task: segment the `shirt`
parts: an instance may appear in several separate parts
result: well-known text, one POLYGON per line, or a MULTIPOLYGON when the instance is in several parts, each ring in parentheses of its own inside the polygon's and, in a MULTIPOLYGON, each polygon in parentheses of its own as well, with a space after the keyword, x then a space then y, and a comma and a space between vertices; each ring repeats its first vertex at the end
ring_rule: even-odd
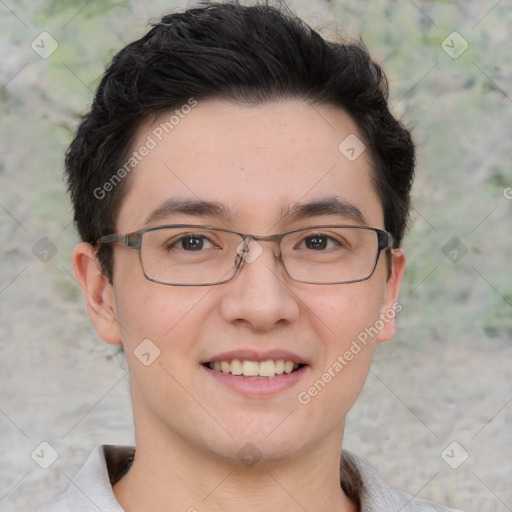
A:
MULTIPOLYGON (((135 452, 134 447, 103 445, 94 449, 83 466, 76 475, 66 492, 51 502, 40 508, 35 512, 98 512, 124 512, 114 495, 111 485, 118 481, 130 468, 135 452)), ((378 472, 370 463, 343 449, 341 474, 342 486, 347 488, 346 479, 350 479, 350 492, 359 500, 361 512, 460 512, 423 499, 419 499, 386 484, 378 472)))

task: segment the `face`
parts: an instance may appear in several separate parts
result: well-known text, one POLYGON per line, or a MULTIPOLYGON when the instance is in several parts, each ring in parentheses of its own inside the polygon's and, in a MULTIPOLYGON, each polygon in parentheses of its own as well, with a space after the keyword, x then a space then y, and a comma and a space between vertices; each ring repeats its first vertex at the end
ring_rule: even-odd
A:
MULTIPOLYGON (((231 282, 213 286, 178 287, 154 283, 144 278, 137 250, 115 245, 113 285, 106 284, 102 296, 117 322, 92 318, 101 337, 111 343, 123 343, 130 370, 132 396, 138 444, 146 436, 162 436, 212 456, 238 458, 249 441, 264 458, 277 458, 340 442, 346 414, 355 401, 366 378, 376 342, 388 339, 394 332, 393 310, 403 270, 403 255, 397 250, 390 277, 383 252, 372 277, 363 282, 329 285, 299 283, 290 279, 275 256, 273 242, 260 242, 263 252, 251 263, 246 262, 231 282), (209 368, 207 364, 234 359, 253 362, 284 359, 301 365, 297 371, 273 377, 248 377, 225 374, 209 368), (151 361, 146 367, 136 356, 143 339, 151 361)), ((256 235, 269 235, 311 225, 334 224, 366 225, 384 229, 382 208, 371 181, 371 162, 367 151, 351 162, 337 148, 346 137, 359 131, 349 116, 339 109, 295 100, 250 107, 237 106, 226 102, 201 102, 135 166, 117 221, 117 233, 127 233, 150 225, 187 223, 218 226, 256 235), (325 201, 337 205, 327 212, 313 208, 302 216, 282 215, 303 205, 325 201), (177 200, 184 204, 207 202, 222 205, 222 213, 204 208, 176 208, 177 200), (357 208, 362 218, 353 215, 357 208)), ((141 127, 134 148, 142 147, 166 117, 141 127)))

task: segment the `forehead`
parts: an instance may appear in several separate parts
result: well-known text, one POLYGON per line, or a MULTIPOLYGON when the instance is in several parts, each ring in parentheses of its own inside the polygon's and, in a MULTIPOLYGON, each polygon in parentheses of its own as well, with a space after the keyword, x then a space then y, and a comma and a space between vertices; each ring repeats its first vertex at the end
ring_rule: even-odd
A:
MULTIPOLYGON (((363 147, 356 124, 342 109, 324 105, 313 105, 296 99, 255 106, 243 106, 224 101, 197 102, 193 107, 164 114, 140 127, 129 155, 138 159, 129 176, 129 185, 119 213, 117 224, 118 232, 138 229, 152 221, 165 221, 165 204, 200 202, 220 205, 217 212, 232 229, 252 229, 254 234, 265 232, 290 218, 287 212, 296 211, 298 205, 333 201, 354 207, 361 212, 366 223, 382 228, 382 209, 371 179, 371 160, 366 150, 354 159, 363 147)), ((168 209, 169 222, 182 220, 188 213, 168 209)), ((211 209, 195 216, 214 220, 216 213, 211 209)), ((311 217, 318 218, 322 208, 310 209, 311 217)))

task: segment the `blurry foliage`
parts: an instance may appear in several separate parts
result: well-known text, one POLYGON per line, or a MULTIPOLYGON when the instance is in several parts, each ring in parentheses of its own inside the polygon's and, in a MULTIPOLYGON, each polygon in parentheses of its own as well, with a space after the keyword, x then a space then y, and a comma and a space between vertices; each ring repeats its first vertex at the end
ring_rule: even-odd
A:
POLYGON ((411 127, 418 147, 417 177, 413 195, 413 223, 404 245, 409 262, 401 297, 404 305, 398 337, 421 339, 436 337, 448 341, 465 340, 467 335, 512 338, 512 236, 512 202, 503 197, 504 189, 512 186, 512 122, 512 54, 509 36, 512 32, 512 9, 503 3, 490 10, 495 3, 426 1, 406 2, 337 0, 335 4, 343 35, 356 36, 360 33, 374 58, 383 66, 390 82, 390 103, 395 114, 411 127), (442 41, 454 31, 459 32, 470 45, 458 59, 452 59, 441 48, 442 41), (469 250, 458 263, 452 263, 442 252, 442 247, 455 235, 469 250))
POLYGON ((102 16, 109 12, 107 11, 115 6, 125 6, 127 1, 121 0, 102 0, 77 2, 76 0, 47 0, 40 8, 39 15, 48 17, 50 20, 66 11, 73 15, 77 14, 78 10, 83 8, 84 11, 86 7, 85 16, 94 17, 102 16))
MULTIPOLYGON (((483 17, 489 8, 476 1, 417 0, 413 2, 373 0, 331 0, 341 35, 359 38, 359 34, 388 75, 392 110, 413 132, 418 148, 417 180, 414 191, 413 225, 404 245, 408 256, 408 268, 401 297, 404 306, 398 338, 465 340, 465 336, 512 337, 512 275, 511 271, 512 247, 510 234, 512 201, 504 199, 503 189, 512 186, 512 124, 509 119, 512 106, 512 54, 508 37, 512 32, 512 9, 503 1, 483 17), (455 60, 446 55, 440 44, 453 30, 459 32, 469 43, 468 51, 455 60), (444 244, 456 235, 469 251, 459 263, 450 262, 441 251, 444 244)), ((106 64, 125 43, 146 32, 149 19, 176 8, 176 2, 94 1, 79 5, 73 0, 47 0, 33 4, 22 2, 13 7, 32 23, 31 39, 45 29, 59 42, 59 48, 48 60, 39 59, 26 44, 26 30, 14 16, 1 12, 0 41, 8 44, 31 62, 15 81, 0 90, 0 148, 3 160, 0 164, 0 177, 10 183, 9 190, 0 190, 0 202, 17 213, 17 204, 31 203, 30 219, 22 219, 38 230, 54 231, 60 239, 59 263, 69 267, 69 255, 76 238, 69 224, 71 215, 62 177, 62 158, 76 128, 77 116, 85 112, 106 64)))

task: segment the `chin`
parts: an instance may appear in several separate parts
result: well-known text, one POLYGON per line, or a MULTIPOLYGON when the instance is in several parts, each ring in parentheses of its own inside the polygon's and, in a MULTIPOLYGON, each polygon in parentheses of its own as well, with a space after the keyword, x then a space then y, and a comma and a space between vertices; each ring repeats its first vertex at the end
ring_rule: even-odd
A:
POLYGON ((300 446, 289 444, 283 445, 283 439, 280 439, 276 442, 269 442, 268 439, 252 439, 248 438, 236 440, 231 446, 225 448, 222 452, 218 451, 215 453, 231 465, 235 465, 248 468, 261 469, 278 464, 283 461, 288 460, 302 451, 300 446))
POLYGON ((221 439, 211 440, 207 443, 208 448, 214 453, 230 463, 234 463, 252 467, 257 465, 261 467, 267 463, 274 464, 294 456, 305 450, 308 443, 304 438, 303 432, 308 429, 298 429, 294 431, 282 426, 275 428, 277 421, 272 428, 253 427, 233 433, 233 437, 226 435, 221 439))

